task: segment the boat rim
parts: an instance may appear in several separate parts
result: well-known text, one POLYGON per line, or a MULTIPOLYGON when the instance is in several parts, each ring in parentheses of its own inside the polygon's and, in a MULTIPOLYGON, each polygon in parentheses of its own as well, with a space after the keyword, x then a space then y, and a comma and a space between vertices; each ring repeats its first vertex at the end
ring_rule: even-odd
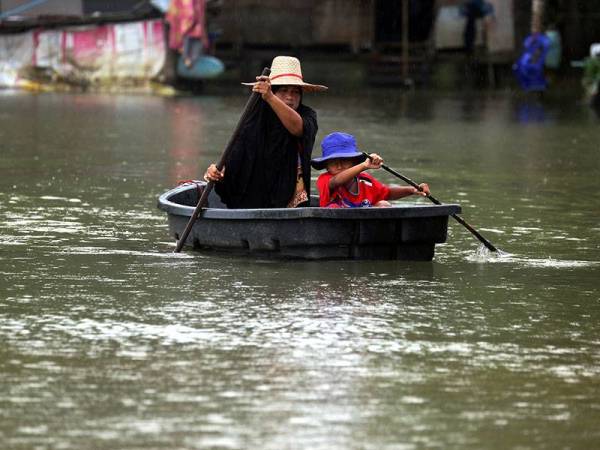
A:
MULTIPOLYGON (((228 219, 232 220, 247 219, 299 219, 310 218, 333 219, 362 219, 366 220, 377 219, 410 218, 431 217, 457 214, 461 212, 461 207, 457 204, 448 204, 436 205, 413 203, 400 203, 388 208, 336 208, 314 207, 247 209, 203 208, 202 217, 208 219, 228 219)), ((197 189, 197 185, 206 186, 205 182, 199 182, 180 185, 165 192, 159 196, 157 207, 169 214, 177 216, 191 217, 195 207, 174 202, 170 199, 176 195, 191 189, 197 189)))

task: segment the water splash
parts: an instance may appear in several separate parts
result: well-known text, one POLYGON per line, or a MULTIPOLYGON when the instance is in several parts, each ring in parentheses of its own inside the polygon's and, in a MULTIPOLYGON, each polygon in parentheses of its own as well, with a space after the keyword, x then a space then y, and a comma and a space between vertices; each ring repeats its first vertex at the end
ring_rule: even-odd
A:
POLYGON ((600 262, 596 261, 564 260, 558 260, 551 257, 543 258, 534 258, 522 257, 500 250, 493 252, 486 248, 482 243, 477 249, 474 254, 467 256, 467 260, 479 263, 493 262, 514 263, 530 267, 566 268, 586 267, 599 266, 600 262))
POLYGON ((468 257, 467 259, 472 261, 479 262, 488 262, 495 261, 499 259, 508 258, 512 256, 512 253, 505 252, 499 249, 494 252, 488 249, 484 244, 480 244, 477 249, 474 255, 468 257))
POLYGON ((512 258, 513 261, 517 262, 530 267, 560 268, 571 268, 592 267, 596 267, 600 266, 600 262, 596 261, 568 260, 558 260, 551 257, 546 258, 512 258))

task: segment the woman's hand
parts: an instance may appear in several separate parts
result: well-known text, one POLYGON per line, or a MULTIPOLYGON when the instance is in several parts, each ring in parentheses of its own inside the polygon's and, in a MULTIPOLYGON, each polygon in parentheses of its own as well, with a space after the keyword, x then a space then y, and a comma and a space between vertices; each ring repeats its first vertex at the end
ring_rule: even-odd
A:
POLYGON ((368 158, 363 162, 365 169, 377 169, 381 168, 381 167, 384 162, 384 161, 379 155, 375 153, 371 153, 368 158))
POLYGON ((261 94, 262 99, 266 101, 272 96, 274 95, 271 88, 271 84, 270 80, 268 76, 256 76, 257 82, 253 86, 252 91, 261 94))
POLYGON ((213 182, 217 182, 221 181, 224 177, 225 173, 225 166, 220 172, 217 168, 215 164, 211 164, 207 169, 204 175, 204 180, 208 182, 212 181, 213 182))

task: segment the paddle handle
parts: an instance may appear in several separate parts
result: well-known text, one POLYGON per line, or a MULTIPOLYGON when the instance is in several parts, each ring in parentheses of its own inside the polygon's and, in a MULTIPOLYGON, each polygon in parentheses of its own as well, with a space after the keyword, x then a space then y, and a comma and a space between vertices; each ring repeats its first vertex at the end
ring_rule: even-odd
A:
MULTIPOLYGON (((493 252, 497 252, 498 250, 495 246, 481 235, 478 231, 465 221, 462 217, 457 214, 450 215, 458 222, 462 225, 477 238, 480 242, 484 244, 487 249, 493 252)), ((422 192, 423 190, 416 182, 392 169, 384 164, 382 164, 382 168, 393 175, 401 179, 418 190, 422 192)), ((426 197, 433 203, 437 205, 442 205, 442 203, 430 194, 426 194, 426 197)), ((370 155, 365 152, 361 152, 368 158, 371 159, 370 155)))
MULTIPOLYGON (((253 92, 247 102, 235 129, 230 138, 217 164, 217 169, 220 171, 223 167, 232 147, 249 115, 252 113, 261 97, 261 93, 253 92)), ((177 243, 174 252, 179 253, 183 247, 195 222, 199 217, 202 210, 206 204, 210 193, 214 187, 214 182, 209 181, 206 185, 200 197, 191 217, 177 243)), ((270 73, 270 68, 266 67, 262 71, 261 76, 268 76, 270 73)))

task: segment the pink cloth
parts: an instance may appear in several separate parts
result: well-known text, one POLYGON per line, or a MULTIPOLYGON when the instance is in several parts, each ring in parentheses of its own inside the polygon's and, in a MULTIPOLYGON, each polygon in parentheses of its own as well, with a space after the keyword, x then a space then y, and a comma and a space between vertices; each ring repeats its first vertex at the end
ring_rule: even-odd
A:
POLYGON ((165 18, 169 23, 170 27, 169 36, 169 47, 180 52, 183 50, 183 41, 185 36, 201 39, 206 49, 208 46, 208 38, 206 30, 205 16, 206 0, 172 0, 165 18))
POLYGON ((71 32, 72 48, 68 52, 63 46, 63 50, 67 55, 70 53, 70 59, 78 62, 78 65, 85 67, 97 67, 102 64, 103 60, 107 52, 112 52, 114 49, 114 28, 110 25, 104 25, 96 28, 84 29, 76 29, 71 32))

